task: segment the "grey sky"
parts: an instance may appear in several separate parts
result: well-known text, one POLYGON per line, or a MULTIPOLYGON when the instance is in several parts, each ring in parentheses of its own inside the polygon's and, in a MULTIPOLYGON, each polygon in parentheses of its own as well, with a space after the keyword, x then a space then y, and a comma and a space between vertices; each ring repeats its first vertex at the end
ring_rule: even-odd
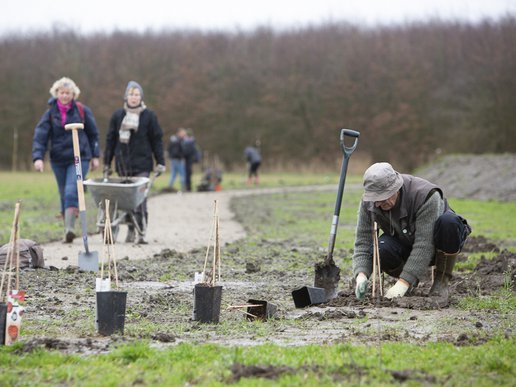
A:
POLYGON ((333 21, 345 20, 362 25, 401 23, 406 21, 423 20, 434 17, 446 20, 461 20, 474 22, 484 18, 497 19, 508 14, 516 15, 516 0, 263 0, 257 1, 235 0, 190 0, 184 1, 168 0, 90 0, 86 1, 66 0, 2 0, 0 15, 0 34, 46 31, 55 28, 76 28, 78 32, 87 33, 102 31, 108 32, 116 29, 137 31, 169 29, 236 30, 246 30, 265 25, 277 28, 288 28, 333 21))

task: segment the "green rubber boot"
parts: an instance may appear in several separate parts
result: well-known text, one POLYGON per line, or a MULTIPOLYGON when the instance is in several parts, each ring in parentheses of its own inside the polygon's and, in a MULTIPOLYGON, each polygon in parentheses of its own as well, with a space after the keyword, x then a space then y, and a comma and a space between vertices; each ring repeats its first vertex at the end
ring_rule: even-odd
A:
POLYGON ((449 289, 448 287, 449 281, 452 277, 452 272, 455 265, 458 254, 453 254, 449 255, 442 252, 438 252, 436 256, 436 267, 434 281, 429 293, 429 297, 439 297, 448 299, 449 295, 449 289))
POLYGON ((78 208, 70 207, 65 210, 64 218, 65 234, 65 238, 64 242, 67 243, 72 243, 75 237, 76 237, 75 230, 75 223, 77 216, 78 212, 78 208))

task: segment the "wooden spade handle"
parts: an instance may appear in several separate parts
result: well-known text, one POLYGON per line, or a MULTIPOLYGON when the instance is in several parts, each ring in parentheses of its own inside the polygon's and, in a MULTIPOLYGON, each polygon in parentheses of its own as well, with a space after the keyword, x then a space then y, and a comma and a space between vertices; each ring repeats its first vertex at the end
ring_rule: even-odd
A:
POLYGON ((82 167, 80 155, 80 150, 78 134, 77 129, 84 129, 84 123, 71 123, 65 125, 65 130, 72 130, 72 134, 74 155, 74 159, 76 171, 77 181, 78 200, 79 206, 79 211, 85 211, 85 207, 84 192, 83 184, 82 167))

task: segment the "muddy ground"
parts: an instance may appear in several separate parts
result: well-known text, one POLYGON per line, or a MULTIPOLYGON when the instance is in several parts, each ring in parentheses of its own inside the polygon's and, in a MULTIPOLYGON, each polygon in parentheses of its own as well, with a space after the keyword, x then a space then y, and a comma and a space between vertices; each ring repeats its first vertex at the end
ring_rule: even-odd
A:
MULTIPOLYGON (((124 244, 122 230, 117 249, 120 289, 128 293, 124 335, 100 336, 95 331, 95 275, 77 270, 76 257, 82 245, 79 241, 70 246, 57 243, 45 245, 46 269, 26 269, 21 276, 21 287, 27 290, 26 310, 21 339, 27 352, 39 346, 74 353, 104 353, 118 343, 146 339, 158 346, 174 345, 178 343, 215 343, 227 345, 255 345, 269 342, 290 345, 348 342, 369 344, 384 341, 400 341, 418 343, 445 341, 459 346, 483 343, 491 337, 502 335, 514 339, 514 304, 506 311, 469 311, 457 308, 458 303, 466 296, 488 296, 508 287, 516 291, 516 255, 479 236, 470 238, 458 260, 465 260, 473 252, 495 252, 495 259, 482 259, 472 272, 457 272, 452 280, 450 301, 432 299, 426 296, 431 284, 430 273, 412 294, 397 301, 372 300, 357 301, 351 287, 348 269, 341 272, 340 291, 338 297, 328 303, 304 308, 295 308, 291 292, 303 286, 312 286, 314 278, 313 264, 321 261, 324 251, 319 247, 302 241, 254 239, 246 231, 235 219, 230 206, 231 200, 250 200, 248 194, 265 194, 284 191, 288 196, 288 190, 249 190, 244 192, 194 193, 186 195, 164 194, 149 199, 151 218, 149 229, 149 245, 124 244), (222 307, 219 324, 203 324, 192 320, 194 273, 202 268, 206 255, 206 246, 210 235, 212 203, 216 197, 220 207, 223 266, 222 271, 222 307), (262 322, 245 315, 247 309, 234 306, 247 304, 250 299, 266 301, 278 308, 274 318, 262 322), (172 221, 174 226, 167 227, 159 223, 172 221)), ((336 249, 335 256, 340 258, 339 267, 349 261, 352 252, 336 249)), ((298 188, 333 191, 335 187, 298 188)), ((102 250, 99 242, 92 236, 94 249, 102 250)), ((386 277, 386 289, 393 281, 386 277)))
MULTIPOLYGON (((202 324, 192 320, 193 306, 193 275, 205 259, 205 250, 196 250, 186 253, 167 250, 148 260, 121 260, 117 266, 121 289, 128 292, 125 336, 106 338, 97 335, 93 326, 95 303, 93 288, 94 276, 70 266, 66 269, 34 270, 25 271, 22 276, 22 287, 27 289, 27 312, 25 316, 30 332, 23 334, 22 339, 28 347, 43 346, 68 352, 95 353, 107 351, 116 342, 146 338, 158 345, 183 342, 198 343, 208 342, 229 345, 253 345, 270 342, 286 345, 339 342, 370 343, 377 340, 415 342, 449 341, 457 345, 481 343, 496 335, 513 336, 514 314, 490 311, 472 312, 457 309, 456 305, 462 297, 490 295, 506 286, 508 278, 512 278, 512 291, 516 291, 516 254, 501 250, 494 260, 481 260, 471 275, 458 272, 451 283, 452 293, 449 303, 426 297, 430 284, 429 280, 422 282, 412 295, 398 301, 372 300, 356 301, 352 288, 344 285, 350 278, 340 280, 343 286, 337 298, 326 304, 295 309, 291 292, 301 286, 312 286, 313 274, 308 271, 288 272, 284 270, 268 270, 268 262, 278 255, 287 253, 286 261, 298 259, 300 248, 289 244, 264 240, 258 246, 264 253, 264 260, 259 264, 239 254, 241 247, 238 242, 225 247, 226 269, 222 273, 223 298, 219 324, 202 324), (243 312, 248 309, 232 309, 228 307, 247 303, 249 299, 263 300, 277 307, 276 318, 265 321, 248 320, 243 312)), ((482 238, 472 238, 459 259, 466 259, 467 254, 488 243, 482 238)), ((301 253, 316 258, 321 253, 303 248, 301 253)))

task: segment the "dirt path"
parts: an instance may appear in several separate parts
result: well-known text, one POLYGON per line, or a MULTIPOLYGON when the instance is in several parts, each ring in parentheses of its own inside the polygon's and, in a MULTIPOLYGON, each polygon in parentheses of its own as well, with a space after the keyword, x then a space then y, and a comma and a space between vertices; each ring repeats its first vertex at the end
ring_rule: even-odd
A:
MULTIPOLYGON (((127 227, 121 226, 115 250, 117 258, 142 259, 151 257, 165 249, 186 252, 196 248, 205 247, 209 239, 212 225, 213 207, 214 200, 218 200, 220 225, 220 239, 222 244, 233 242, 246 236, 245 229, 234 219, 234 215, 230 209, 230 199, 239 196, 288 192, 327 191, 336 190, 336 186, 332 185, 313 186, 261 189, 254 189, 214 192, 179 194, 173 193, 161 194, 150 198, 148 202, 149 220, 147 235, 148 244, 144 245, 124 243, 127 227)), ((78 259, 79 251, 84 251, 82 238, 76 238, 73 244, 64 244, 60 242, 54 242, 43 245, 46 267, 53 266, 59 268, 78 265, 78 259)), ((91 251, 98 251, 100 257, 103 250, 101 234, 95 234, 88 237, 89 247, 91 251)))

